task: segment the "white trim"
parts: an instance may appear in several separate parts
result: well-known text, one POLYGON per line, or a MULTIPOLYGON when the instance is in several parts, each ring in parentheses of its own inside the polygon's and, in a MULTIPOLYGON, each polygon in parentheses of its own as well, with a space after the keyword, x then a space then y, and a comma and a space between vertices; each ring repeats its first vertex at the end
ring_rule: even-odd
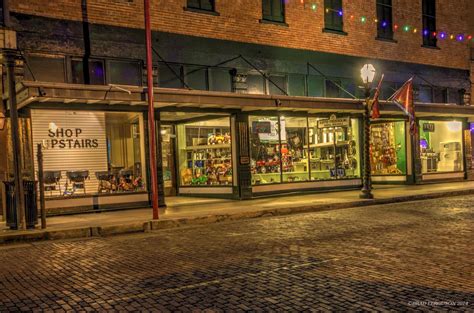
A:
POLYGON ((75 197, 69 197, 50 199, 46 198, 45 201, 46 205, 46 209, 69 208, 88 206, 102 205, 123 204, 131 203, 148 202, 149 198, 147 193, 139 193, 137 194, 115 194, 107 195, 102 194, 99 196, 92 195, 88 196, 73 198, 75 197))
POLYGON ((178 194, 233 194, 233 188, 231 187, 195 187, 189 188, 183 187, 179 187, 179 191, 178 194))
POLYGON ((445 179, 460 178, 464 178, 464 172, 458 172, 454 173, 442 173, 430 174, 426 174, 422 175, 422 180, 427 181, 438 180, 445 179))
POLYGON ((375 182, 405 182, 407 181, 407 177, 404 175, 388 175, 384 176, 372 176, 372 181, 375 182))
POLYGON ((323 181, 296 183, 272 184, 266 185, 252 186, 252 193, 261 193, 275 191, 296 191, 308 189, 315 189, 333 187, 345 187, 360 186, 362 183, 361 179, 354 179, 350 180, 343 180, 323 181))

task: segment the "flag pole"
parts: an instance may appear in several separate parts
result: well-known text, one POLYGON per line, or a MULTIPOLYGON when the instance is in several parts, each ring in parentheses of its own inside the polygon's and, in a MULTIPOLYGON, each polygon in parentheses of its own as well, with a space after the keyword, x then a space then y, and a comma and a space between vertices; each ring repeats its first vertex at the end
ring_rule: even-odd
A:
POLYGON ((156 139, 154 105, 153 79, 152 56, 152 41, 150 17, 150 0, 144 0, 144 9, 146 41, 146 67, 147 71, 148 117, 148 133, 151 180, 151 190, 153 210, 153 219, 159 219, 158 194, 157 160, 156 157, 156 139))

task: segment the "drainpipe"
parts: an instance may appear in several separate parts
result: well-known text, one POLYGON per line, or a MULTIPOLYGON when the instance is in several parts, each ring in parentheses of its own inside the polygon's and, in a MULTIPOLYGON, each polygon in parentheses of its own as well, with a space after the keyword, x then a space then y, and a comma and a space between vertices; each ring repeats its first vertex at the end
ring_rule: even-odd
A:
POLYGON ((156 142, 155 119, 154 103, 153 80, 152 57, 152 39, 150 19, 150 0, 144 0, 145 31, 146 35, 146 58, 147 78, 148 110, 148 131, 150 162, 151 181, 153 213, 153 219, 159 219, 158 192, 157 162, 156 155, 156 142))

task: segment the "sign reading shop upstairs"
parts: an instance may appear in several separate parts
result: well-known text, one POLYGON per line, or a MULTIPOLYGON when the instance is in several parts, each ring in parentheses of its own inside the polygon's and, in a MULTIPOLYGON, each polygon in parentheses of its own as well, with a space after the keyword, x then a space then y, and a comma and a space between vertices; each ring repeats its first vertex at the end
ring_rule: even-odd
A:
POLYGON ((99 148, 99 140, 95 138, 87 138, 83 133, 83 128, 63 128, 57 127, 55 123, 49 123, 48 137, 52 139, 47 140, 43 140, 43 145, 45 148, 56 149, 84 149, 99 148))

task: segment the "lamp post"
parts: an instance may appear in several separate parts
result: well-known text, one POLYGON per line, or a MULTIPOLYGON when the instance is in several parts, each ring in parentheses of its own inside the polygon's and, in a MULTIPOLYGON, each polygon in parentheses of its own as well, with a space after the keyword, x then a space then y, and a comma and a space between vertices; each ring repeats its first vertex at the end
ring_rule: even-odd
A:
POLYGON ((372 64, 365 64, 361 70, 361 77, 364 84, 365 95, 364 108, 364 114, 363 119, 364 125, 363 168, 363 185, 360 196, 361 199, 373 199, 374 197, 372 193, 371 178, 370 151, 370 110, 369 105, 371 93, 371 85, 374 79, 376 71, 372 64))

